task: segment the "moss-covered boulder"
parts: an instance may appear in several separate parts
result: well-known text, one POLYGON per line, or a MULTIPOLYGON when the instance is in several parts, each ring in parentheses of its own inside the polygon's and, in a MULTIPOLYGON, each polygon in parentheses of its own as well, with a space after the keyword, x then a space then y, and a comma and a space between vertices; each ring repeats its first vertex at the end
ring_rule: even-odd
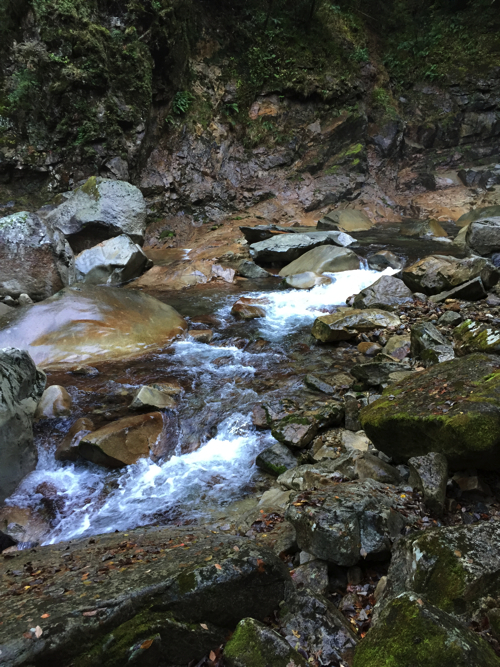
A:
POLYGON ((264 450, 257 456, 256 463, 259 468, 277 477, 291 468, 295 468, 297 465, 297 460, 293 453, 284 445, 277 443, 276 444, 264 450))
POLYGON ((230 667, 293 667, 303 667, 307 666, 307 661, 296 651, 276 632, 265 625, 251 618, 246 618, 239 623, 233 636, 226 646, 224 652, 225 663, 230 667))
POLYGON ((424 667, 499 667, 500 660, 486 642, 451 616, 431 605, 412 593, 405 593, 391 602, 381 615, 377 623, 368 633, 365 639, 359 644, 354 657, 353 667, 424 667))
POLYGON ((499 273, 496 267, 487 260, 479 257, 473 257, 460 260, 451 256, 431 255, 404 269, 402 276, 405 283, 413 292, 422 292, 428 295, 438 294, 474 279, 480 277, 485 287, 490 288, 498 282, 499 273))
POLYGON ((285 518, 296 528, 297 542, 300 548, 324 560, 343 566, 351 566, 356 564, 363 558, 368 557, 376 559, 387 557, 390 553, 393 540, 399 536, 406 522, 405 516, 398 511, 398 507, 402 508, 405 496, 401 497, 396 488, 370 479, 336 485, 334 489, 324 489, 320 491, 308 491, 293 498, 286 511, 285 518))
POLYGON ((492 354, 500 354, 500 331, 485 324, 477 323, 468 319, 456 327, 453 333, 455 344, 455 350, 457 355, 461 356, 475 352, 482 352, 492 354))
POLYGON ((488 596, 494 598, 500 595, 500 532, 495 524, 482 522, 474 525, 465 525, 433 529, 420 534, 407 537, 399 541, 394 551, 388 575, 388 582, 382 598, 377 605, 376 617, 390 601, 406 591, 411 591, 423 597, 430 603, 442 610, 460 617, 465 621, 470 621, 481 606, 482 600, 488 596))
POLYGON ((500 365, 493 355, 474 354, 439 364, 411 376, 386 389, 381 398, 361 410, 360 416, 361 424, 367 435, 377 448, 393 458, 396 463, 406 463, 410 457, 425 455, 430 452, 438 452, 445 455, 451 469, 457 470, 472 467, 500 471, 500 365))
POLYGON ((262 620, 276 609, 292 586, 288 569, 275 553, 248 540, 200 529, 142 529, 38 548, 34 551, 16 553, 0 562, 0 579, 2 583, 3 614, 0 629, 0 647, 3 665, 42 664, 117 667, 127 664, 160 665, 180 665, 199 660, 208 652, 220 644, 244 617, 262 620))

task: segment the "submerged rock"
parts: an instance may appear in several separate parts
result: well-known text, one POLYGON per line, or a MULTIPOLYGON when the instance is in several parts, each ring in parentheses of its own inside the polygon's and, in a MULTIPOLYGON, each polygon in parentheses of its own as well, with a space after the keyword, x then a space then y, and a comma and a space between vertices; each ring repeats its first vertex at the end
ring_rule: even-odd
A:
POLYGON ((141 458, 149 457, 156 461, 165 456, 169 451, 168 434, 164 434, 164 421, 161 413, 157 412, 133 417, 129 417, 113 422, 86 435, 79 442, 79 453, 82 457, 99 465, 111 468, 119 468, 136 463, 141 458))
POLYGON ((349 482, 338 485, 331 492, 326 490, 307 492, 307 496, 297 495, 288 506, 285 517, 296 529, 297 543, 301 549, 318 557, 341 566, 354 566, 363 558, 384 559, 390 554, 392 543, 400 534, 406 522, 404 516, 397 511, 399 497, 396 488, 370 479, 362 481, 349 482))
POLYGON ((146 294, 136 291, 109 287, 83 286, 67 287, 49 299, 22 310, 17 310, 2 321, 4 326, 0 331, 0 348, 15 344, 29 352, 37 365, 45 368, 57 366, 74 367, 112 360, 126 359, 141 356, 150 351, 164 348, 176 337, 187 329, 187 323, 173 308, 146 294))
POLYGON ((355 296, 353 304, 354 308, 363 309, 368 309, 373 308, 392 311, 404 304, 413 302, 413 295, 410 289, 406 286, 402 280, 391 276, 382 276, 379 280, 363 290, 355 296))
POLYGON ((393 600, 384 610, 375 626, 371 628, 364 640, 358 645, 354 659, 353 667, 386 667, 390 664, 399 667, 410 665, 414 667, 497 667, 500 663, 492 648, 482 639, 451 616, 429 604, 413 593, 404 593, 399 597, 393 600))
POLYGON ((81 252, 75 259, 76 279, 82 282, 95 285, 102 284, 113 285, 123 283, 139 276, 145 269, 149 262, 141 247, 131 241, 127 235, 123 234, 81 252))
POLYGON ((132 402, 130 406, 131 409, 174 409, 177 405, 175 399, 169 394, 154 387, 142 386, 135 394, 132 402))
POLYGON ((43 573, 45 593, 41 597, 27 594, 9 597, 10 615, 0 627, 0 643, 3 659, 18 665, 54 661, 54 655, 65 664, 98 664, 114 666, 128 664, 151 664, 172 667, 198 661, 223 642, 243 618, 262 620, 276 610, 292 586, 287 567, 273 552, 248 540, 192 527, 188 530, 148 529, 99 536, 91 540, 75 541, 18 553, 13 560, 1 559, 0 573, 5 591, 15 592, 20 580, 11 570, 43 573), (115 559, 124 564, 120 568, 110 563, 115 559), (36 619, 28 626, 25 617, 36 619))
POLYGON ((500 593, 500 536, 495 523, 482 522, 475 524, 436 528, 401 539, 395 548, 388 574, 387 585, 382 598, 376 608, 376 617, 389 602, 407 590, 425 598, 429 602, 442 610, 460 617, 465 621, 471 621, 482 608, 485 598, 496 598, 500 593))
POLYGON ((346 248, 341 248, 329 245, 322 245, 307 252, 286 266, 280 271, 279 275, 283 277, 292 276, 306 272, 313 272, 317 274, 321 274, 325 272, 341 272, 360 268, 360 260, 353 251, 346 248))
POLYGON ((297 667, 306 667, 307 661, 296 651, 276 632, 267 626, 251 618, 246 618, 239 623, 233 635, 224 650, 224 662, 230 667, 265 667, 269 666, 276 667, 289 667, 293 665, 297 667))
POLYGON ((33 439, 32 423, 35 411, 44 389, 46 381, 45 374, 38 370, 29 355, 24 350, 12 349, 0 349, 0 504, 11 495, 21 480, 37 466, 38 454, 33 439))
POLYGON ((25 293, 34 301, 40 301, 49 297, 74 281, 74 259, 72 250, 61 232, 40 219, 37 215, 26 212, 20 212, 0 219, 0 298, 7 296, 16 298, 25 293))
POLYGON ((129 182, 90 177, 86 183, 67 195, 65 200, 54 210, 47 215, 47 221, 52 227, 60 229, 68 240, 74 252, 78 253, 95 245, 97 241, 102 241, 125 233, 136 243, 143 243, 146 224, 146 203, 140 190, 129 182))
POLYGON ((449 256, 436 255, 427 257, 404 269, 402 275, 404 283, 414 292, 422 292, 428 295, 438 294, 480 277, 485 288, 489 289, 498 282, 499 274, 495 266, 485 259, 480 257, 473 257, 460 260, 449 256))
POLYGON ((361 410, 360 417, 362 426, 375 447, 394 459, 395 463, 406 463, 409 458, 435 452, 444 454, 452 470, 462 470, 470 467, 491 470, 500 470, 500 374, 496 358, 490 355, 473 354, 469 356, 438 364, 411 376, 385 390, 381 398, 361 410))
POLYGON ((321 316, 316 319, 312 329, 312 335, 322 342, 337 342, 343 340, 349 340, 356 337, 359 332, 365 332, 380 328, 385 328, 393 326, 399 326, 401 320, 396 315, 379 309, 368 309, 364 310, 356 309, 343 309, 342 311, 329 315, 321 316))
POLYGON ((261 242, 253 243, 250 247, 250 253, 253 259, 264 262, 276 262, 287 263, 291 262, 310 250, 319 246, 326 245, 334 245, 346 247, 352 244, 355 240, 346 233, 333 231, 329 232, 313 232, 298 234, 289 233, 278 235, 261 242))

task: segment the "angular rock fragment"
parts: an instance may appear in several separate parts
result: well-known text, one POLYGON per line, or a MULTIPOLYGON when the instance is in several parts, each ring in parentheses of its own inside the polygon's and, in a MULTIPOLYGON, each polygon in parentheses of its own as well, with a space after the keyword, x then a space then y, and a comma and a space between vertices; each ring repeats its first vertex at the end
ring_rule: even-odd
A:
POLYGON ((499 274, 495 266, 486 259, 479 257, 474 257, 463 259, 458 259, 449 256, 431 255, 404 269, 402 274, 403 282, 414 292, 422 292, 428 295, 438 294, 480 277, 485 288, 489 289, 498 282, 499 274))
POLYGON ((277 477, 289 469, 297 466, 297 460, 288 447, 277 442, 276 444, 266 449, 257 456, 256 463, 259 468, 277 477))
POLYGON ((365 310, 355 309, 345 309, 331 315, 320 316, 315 321, 312 330, 312 335, 318 340, 322 342, 337 342, 343 340, 349 340, 356 337, 359 332, 364 332, 371 331, 375 329, 399 326, 400 322, 399 317, 391 313, 378 309, 369 309, 365 310))
POLYGON ((425 503, 430 511, 440 516, 443 512, 446 494, 446 490, 448 478, 448 465, 445 455, 436 452, 432 452, 424 456, 409 458, 408 463, 410 473, 408 484, 413 487, 418 489, 423 492, 425 503))
POLYGON ((392 276, 382 276, 379 280, 363 290, 355 296, 353 304, 354 308, 364 309, 368 309, 372 308, 391 311, 397 309, 402 305, 413 302, 413 295, 411 290, 407 287, 403 281, 392 276))

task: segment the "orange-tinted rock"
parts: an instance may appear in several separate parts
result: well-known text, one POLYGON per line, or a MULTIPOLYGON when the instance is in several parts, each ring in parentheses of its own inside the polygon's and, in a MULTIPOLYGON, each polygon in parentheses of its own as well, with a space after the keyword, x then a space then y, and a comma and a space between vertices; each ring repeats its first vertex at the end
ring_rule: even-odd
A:
POLYGON ((35 419, 51 419, 71 416, 72 399, 64 387, 57 385, 52 385, 45 390, 37 407, 35 414, 35 419))
POLYGON ((358 351, 366 356, 374 356, 380 352, 382 348, 379 344, 372 342, 363 342, 357 345, 358 351))
POLYGON ((200 343, 210 343, 213 338, 213 330, 192 330, 188 332, 188 336, 193 340, 200 343))
POLYGON ((263 299, 242 297, 233 306, 231 312, 237 319, 243 320, 247 320, 266 317, 266 312, 263 306, 269 303, 267 299, 263 299))
POLYGON ((58 446, 54 455, 56 460, 63 461, 76 461, 79 455, 78 447, 81 439, 96 429, 92 421, 88 418, 79 418, 72 426, 64 438, 58 446))
POLYGON ((155 460, 161 458, 166 452, 163 415, 159 412, 146 414, 122 419, 111 423, 84 437, 79 443, 79 452, 82 457, 97 464, 112 468, 119 468, 136 463, 141 458, 150 457, 155 460))

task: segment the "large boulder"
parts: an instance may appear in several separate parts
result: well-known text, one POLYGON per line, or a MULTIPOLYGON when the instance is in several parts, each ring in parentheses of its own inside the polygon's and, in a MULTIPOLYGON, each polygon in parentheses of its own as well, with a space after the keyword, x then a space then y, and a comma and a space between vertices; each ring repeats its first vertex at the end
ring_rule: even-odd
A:
POLYGON ((329 232, 312 232, 297 234, 289 233, 281 234, 260 242, 254 243, 250 246, 250 254, 255 261, 290 263, 308 251, 322 245, 334 245, 342 247, 347 247, 356 241, 346 233, 335 231, 329 232))
POLYGON ((123 234, 81 252, 75 259, 76 279, 89 284, 106 284, 110 285, 123 283, 140 276, 150 262, 139 245, 135 244, 127 235, 123 234))
POLYGON ((40 219, 37 215, 26 212, 20 212, 0 219, 0 298, 7 296, 17 298, 22 294, 27 294, 36 302, 51 296, 74 280, 74 263, 73 252, 61 232, 40 219))
POLYGON ((443 527, 427 531, 401 539, 395 548, 388 574, 387 586, 377 606, 377 615, 392 600, 406 591, 410 591, 425 598, 431 604, 466 621, 470 622, 481 609, 483 601, 486 597, 497 598, 500 594, 500 533, 495 523, 481 522, 477 524, 443 527))
POLYGON ((325 272, 339 272, 358 269, 360 268, 360 261, 356 254, 351 250, 328 245, 324 245, 310 250, 286 266, 280 271, 279 275, 285 277, 306 272, 313 272, 317 274, 321 274, 325 272))
POLYGON ((364 289, 354 297, 353 307, 360 309, 366 309, 375 308, 383 310, 394 310, 402 305, 413 301, 413 295, 411 290, 407 287, 403 281, 392 276, 385 275, 370 286, 364 289))
POLYGON ((401 500, 396 488, 369 479, 336 485, 331 491, 326 487, 320 491, 314 491, 294 497, 287 508, 285 518, 296 528, 298 546, 305 551, 337 565, 349 567, 355 565, 363 558, 380 559, 386 558, 390 554, 392 543, 400 534, 406 523, 404 515, 398 511, 401 500))
POLYGON ((500 250, 500 206, 492 206, 475 211, 471 217, 466 236, 466 243, 469 248, 480 255, 488 256, 500 250))
POLYGON ((67 195, 65 200, 54 210, 47 215, 47 220, 51 226, 60 229, 68 240, 74 252, 78 253, 85 249, 92 247, 98 242, 126 233, 136 243, 143 243, 146 223, 146 203, 140 190, 127 182, 91 177, 86 183, 67 195))
POLYGON ((371 331, 376 329, 400 326, 400 319, 396 315, 379 309, 343 309, 338 312, 331 315, 327 315, 321 316, 316 319, 312 328, 312 335, 318 340, 325 343, 353 339, 361 332, 371 331))
POLYGON ((413 375, 386 389, 381 398, 361 410, 360 419, 364 430, 377 449, 392 457, 396 463, 406 463, 409 458, 435 452, 444 454, 452 470, 479 468, 489 470, 500 470, 500 375, 498 361, 493 355, 473 354, 468 356, 438 364, 413 375))
POLYGON ((296 289, 310 289, 317 286, 324 285, 332 283, 332 279, 327 276, 317 274, 311 271, 307 271, 305 272, 287 276, 284 281, 287 286, 296 289))
POLYGON ((450 615, 429 604, 413 593, 404 593, 399 597, 393 600, 384 610, 375 626, 371 628, 364 640, 358 645, 354 659, 353 667, 405 667, 409 666, 414 667, 499 667, 500 660, 489 645, 480 637, 450 615))
POLYGON ((141 356, 150 351, 164 348, 176 337, 187 329, 187 323, 173 308, 146 294, 133 290, 83 285, 66 288, 54 296, 27 309, 13 309, 13 314, 2 318, 3 327, 0 331, 0 348, 15 345, 29 352, 37 365, 45 368, 61 365, 68 367, 93 364, 109 360, 118 360, 141 356))
POLYGON ((225 641, 241 620, 248 617, 261 621, 276 610, 292 585, 287 566, 271 551, 244 538, 229 536, 189 526, 189 530, 147 529, 107 535, 19 552, 0 562, 1 589, 8 595, 9 609, 0 626, 0 646, 2 661, 7 665, 70 664, 118 667, 125 664, 174 666, 196 664, 207 654, 225 641))
POLYGON ((499 276, 497 268, 487 260, 480 257, 473 257, 460 260, 451 256, 431 255, 404 269, 402 275, 404 283, 414 292, 422 292, 428 295, 438 294, 480 277, 484 285, 487 289, 495 285, 498 281, 499 276))
POLYGON ((84 436, 79 443, 79 453, 82 457, 99 465, 111 468, 119 468, 136 463, 141 458, 150 457, 153 461, 158 461, 172 451, 175 446, 165 432, 163 416, 159 411, 137 416, 127 417, 107 425, 84 436))
POLYGON ((11 495, 23 477, 35 469, 38 458, 37 450, 33 440, 32 422, 37 405, 43 393, 46 381, 45 374, 38 370, 29 355, 24 350, 12 349, 0 349, 0 504, 11 495))

